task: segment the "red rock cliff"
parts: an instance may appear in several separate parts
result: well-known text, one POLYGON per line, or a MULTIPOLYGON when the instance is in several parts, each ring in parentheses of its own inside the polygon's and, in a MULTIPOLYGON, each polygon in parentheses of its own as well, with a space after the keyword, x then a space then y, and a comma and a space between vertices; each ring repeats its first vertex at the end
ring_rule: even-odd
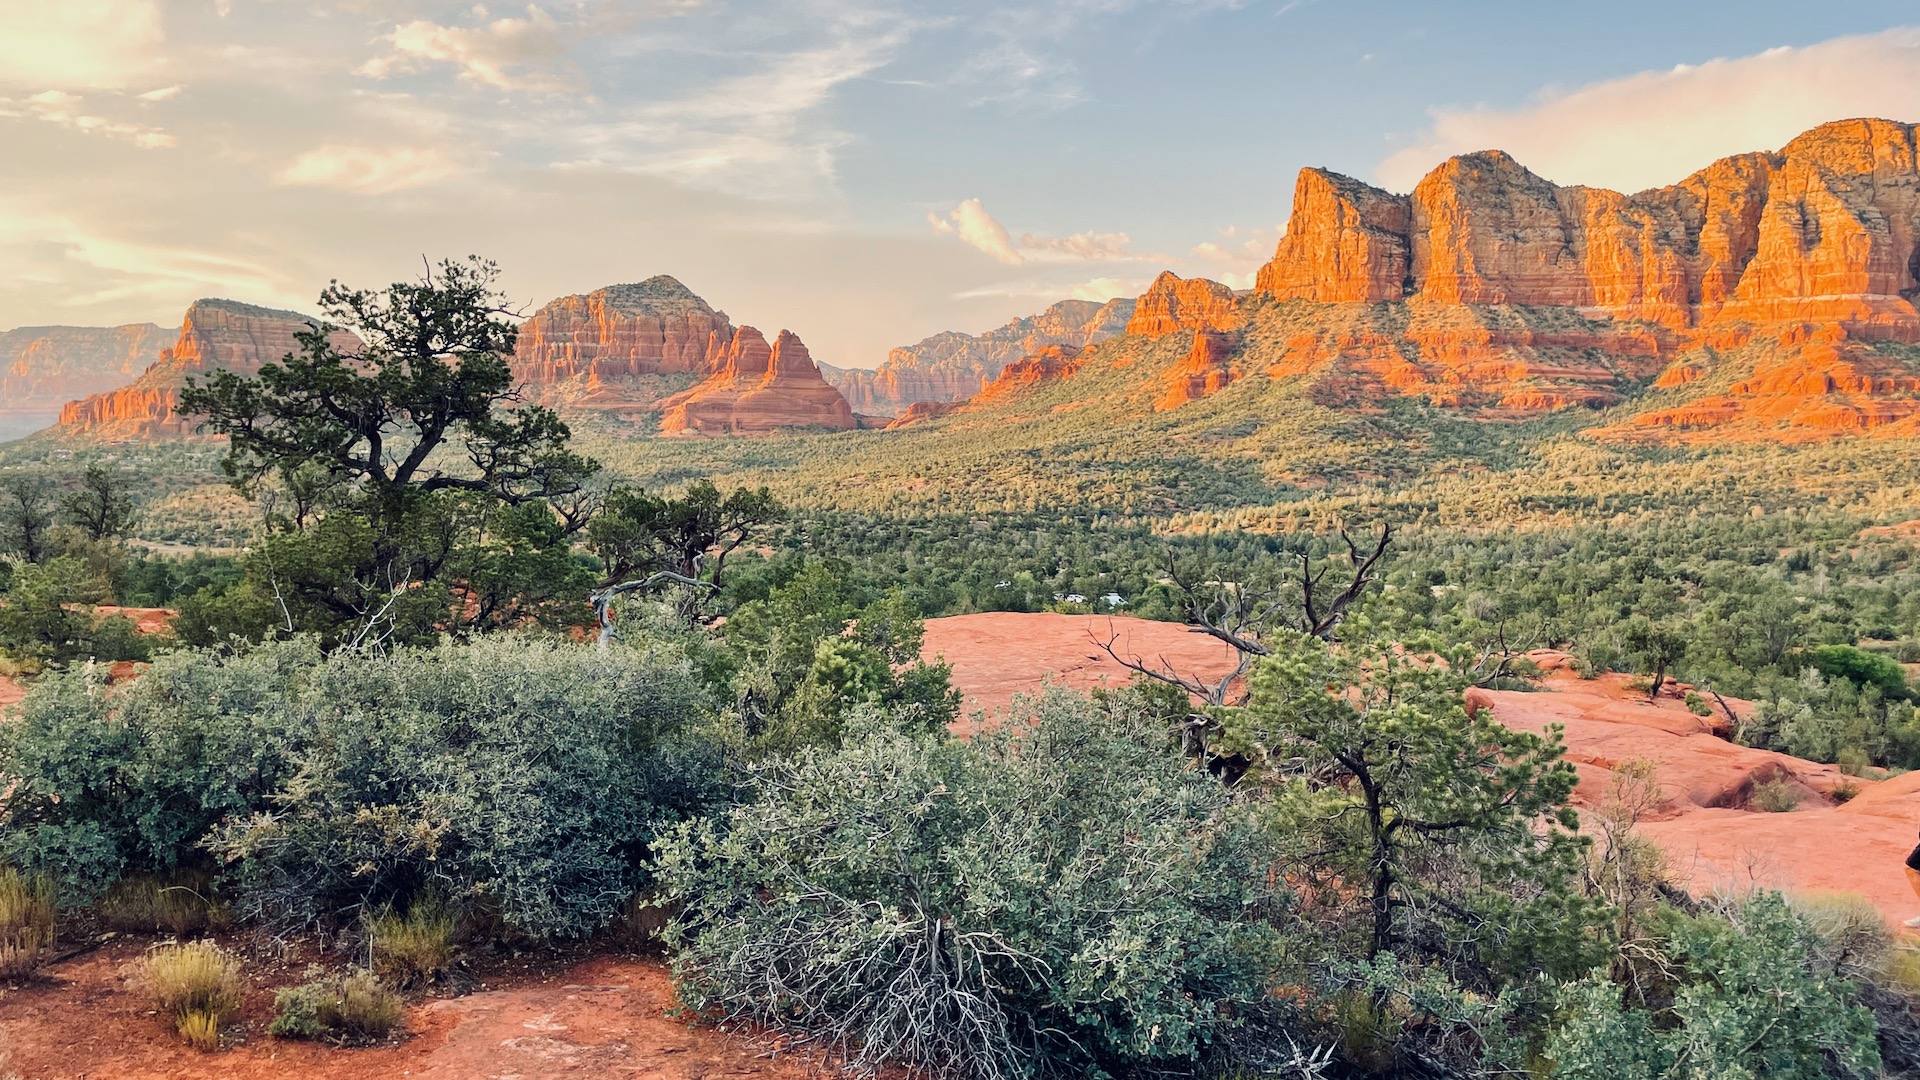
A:
POLYGON ((1021 318, 979 336, 947 331, 927 338, 914 345, 893 349, 878 370, 840 369, 822 364, 823 375, 861 412, 885 412, 902 409, 915 402, 961 401, 973 396, 995 379, 1006 366, 1054 344, 1075 349, 1085 348, 1123 332, 1135 308, 1134 298, 1119 298, 1102 304, 1084 300, 1060 301, 1037 315, 1021 318))
POLYGON ((1881 120, 1851 120, 1822 125, 1773 154, 1746 154, 1719 161, 1673 186, 1627 195, 1600 189, 1556 186, 1496 150, 1454 157, 1434 170, 1405 199, 1314 168, 1301 173, 1287 234, 1257 278, 1258 291, 1277 298, 1337 302, 1419 299, 1443 304, 1572 307, 1679 328, 1730 323, 1831 322, 1859 337, 1920 341, 1920 319, 1913 302, 1920 289, 1920 183, 1913 125, 1881 120))
MULTIPOLYGON (((70 434, 120 439, 190 434, 194 425, 174 412, 178 393, 187 377, 221 369, 253 374, 264 363, 277 361, 300 348, 294 335, 307 329, 314 320, 294 312, 260 307, 227 300, 203 299, 189 306, 177 340, 129 386, 67 403, 61 411, 59 423, 70 434)), ((344 348, 355 347, 357 341, 344 333, 337 343, 344 348)))
POLYGON ((804 344, 793 333, 784 330, 770 347, 758 329, 741 327, 726 345, 715 374, 692 389, 661 401, 661 431, 671 434, 752 435, 792 429, 821 428, 846 431, 858 425, 844 396, 825 382, 804 344))
POLYGON ((589 293, 558 298, 541 307, 520 329, 514 360, 515 376, 544 398, 553 398, 560 387, 572 387, 586 392, 575 401, 589 406, 627 404, 635 381, 647 375, 714 372, 734 333, 729 319, 673 278, 662 274, 636 284, 612 285, 589 293))
POLYGON ((1139 298, 1126 327, 1126 333, 1158 338, 1181 330, 1231 331, 1239 328, 1245 321, 1234 292, 1224 284, 1203 278, 1183 279, 1170 272, 1162 272, 1146 293, 1139 298))
POLYGON ((0 333, 0 439, 10 438, 55 421, 63 404, 71 400, 123 386, 156 361, 171 335, 154 324, 134 324, 111 328, 55 326, 25 327, 0 333))

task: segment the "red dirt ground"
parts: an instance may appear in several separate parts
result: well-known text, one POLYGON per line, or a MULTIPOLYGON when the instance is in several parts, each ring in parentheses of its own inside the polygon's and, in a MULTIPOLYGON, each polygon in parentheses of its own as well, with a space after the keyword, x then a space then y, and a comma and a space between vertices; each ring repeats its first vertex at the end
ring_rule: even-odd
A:
POLYGON ((812 1075, 802 1059, 774 1059, 756 1043, 708 1029, 694 1029, 664 1014, 673 999, 667 970, 660 961, 625 957, 594 957, 548 978, 415 1005, 408 1014, 409 1037, 395 1044, 353 1050, 271 1038, 263 1033, 271 1014, 272 986, 254 985, 240 1022, 226 1031, 227 1048, 207 1055, 188 1048, 150 1011, 144 998, 126 987, 120 971, 139 956, 145 943, 123 940, 54 967, 29 986, 0 994, 0 1031, 12 1056, 8 1066, 24 1080, 381 1080, 406 1076, 420 1080, 564 1080, 617 1077, 706 1080, 728 1077, 795 1080, 812 1075))

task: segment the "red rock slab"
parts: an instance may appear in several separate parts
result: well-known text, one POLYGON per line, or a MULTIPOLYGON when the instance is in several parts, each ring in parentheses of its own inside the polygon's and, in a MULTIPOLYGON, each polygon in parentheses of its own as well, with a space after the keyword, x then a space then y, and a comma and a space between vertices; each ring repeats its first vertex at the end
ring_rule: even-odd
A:
MULTIPOLYGON (((1540 691, 1475 691, 1473 699, 1490 703, 1497 720, 1514 729, 1541 732, 1554 723, 1563 726, 1568 759, 1581 767, 1581 783, 1575 794, 1576 805, 1595 806, 1605 797, 1612 770, 1630 759, 1650 759, 1657 762, 1666 800, 1657 813, 1665 817, 1704 807, 1743 807, 1756 784, 1779 778, 1795 786, 1805 802, 1826 804, 1832 788, 1847 781, 1836 767, 1737 745, 1715 734, 1724 725, 1721 717, 1699 718, 1664 691, 1658 703, 1647 703, 1644 693, 1630 690, 1626 676, 1608 675, 1585 681, 1563 671, 1551 673, 1540 691)), ((1748 707, 1746 702, 1731 703, 1738 714, 1748 707)))
POLYGON ((24 698, 27 689, 11 677, 0 677, 0 709, 16 704, 24 698))
POLYGON ((1638 827, 1665 850, 1676 882, 1698 895, 1720 889, 1775 888, 1789 893, 1838 892, 1861 894, 1893 924, 1920 914, 1920 902, 1906 881, 1903 860, 1915 845, 1916 822, 1920 822, 1920 796, 1908 790, 1895 805, 1882 804, 1883 813, 1850 813, 1848 806, 1803 808, 1782 814, 1724 809, 1698 809, 1666 821, 1644 822, 1638 827))
POLYGON ((953 684, 963 693, 965 713, 980 711, 991 714, 1004 710, 1016 694, 1033 694, 1048 682, 1067 687, 1122 686, 1131 681, 1132 673, 1105 653, 1100 644, 1113 640, 1116 652, 1149 664, 1170 663, 1181 675, 1198 674, 1202 679, 1214 680, 1232 671, 1238 662, 1232 650, 1221 642, 1178 625, 1120 616, 1067 615, 1050 613, 983 613, 928 620, 922 654, 930 660, 943 659, 953 666, 953 684))

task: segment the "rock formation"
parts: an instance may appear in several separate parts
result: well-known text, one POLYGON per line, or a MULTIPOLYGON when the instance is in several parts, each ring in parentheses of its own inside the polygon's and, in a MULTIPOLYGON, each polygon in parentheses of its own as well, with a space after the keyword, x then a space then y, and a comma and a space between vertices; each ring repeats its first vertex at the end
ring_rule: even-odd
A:
POLYGON ((1920 318, 1915 311, 1920 195, 1913 126, 1882 120, 1850 120, 1823 125, 1796 138, 1776 154, 1750 153, 1718 161, 1676 185, 1633 194, 1550 184, 1498 150, 1464 155, 1441 164, 1404 197, 1314 168, 1301 172, 1287 234, 1257 278, 1257 291, 1276 298, 1344 303, 1414 299, 1446 304, 1572 307, 1678 327, 1733 322, 1831 321, 1858 337, 1920 341, 1920 318))
POLYGON ((1166 411, 1213 394, 1228 385, 1237 376, 1230 363, 1240 344, 1239 334, 1217 331, 1201 330, 1195 332, 1193 344, 1186 358, 1168 373, 1164 390, 1153 406, 1156 411, 1166 411))
POLYGON ((1353 302, 1370 303, 1404 298, 1410 266, 1411 200, 1323 169, 1305 168, 1298 176, 1290 221, 1272 260, 1257 272, 1255 286, 1258 293, 1330 303, 1353 302))
MULTIPOLYGON (((315 321, 298 313, 218 299, 202 299, 188 307, 177 341, 129 385, 67 403, 60 412, 59 425, 68 434, 119 439, 189 435, 194 425, 174 412, 178 393, 187 377, 221 369, 250 373, 299 349, 295 335, 309 328, 315 321)), ((342 348, 357 347, 357 340, 343 333, 335 342, 342 348)))
POLYGON ((1414 393, 1439 404, 1527 411, 1619 402, 1651 378, 1659 389, 1685 388, 1701 378, 1716 351, 1734 350, 1756 363, 1750 377, 1709 398, 1650 414, 1620 430, 1674 433, 1755 421, 1754 430, 1872 430, 1904 423, 1920 406, 1912 366, 1869 342, 1920 343, 1920 180, 1914 126, 1879 119, 1823 124, 1772 153, 1747 153, 1717 161, 1677 184, 1632 194, 1551 184, 1498 150, 1464 155, 1444 162, 1403 197, 1316 168, 1301 171, 1287 234, 1255 282, 1263 297, 1328 305, 1388 305, 1371 316, 1326 309, 1290 336, 1268 364, 1273 375, 1323 374, 1314 394, 1328 403, 1414 393))
POLYGON ((1008 365, 1052 345, 1081 349, 1123 332, 1136 304, 1129 297, 1100 304, 1083 300, 1062 301, 1035 315, 1016 320, 979 336, 949 331, 934 335, 914 345, 893 349, 877 370, 841 369, 822 364, 823 375, 861 412, 901 411, 915 402, 962 401, 978 393, 1008 365))
POLYGON ((919 401, 913 403, 904 411, 885 426, 885 430, 895 430, 926 422, 949 415, 963 407, 963 402, 947 402, 919 401))
POLYGON ((639 283, 613 285, 585 294, 562 297, 545 304, 520 329, 514 360, 515 375, 543 401, 590 408, 642 408, 661 392, 646 376, 693 373, 706 376, 716 370, 734 332, 730 320, 672 277, 660 275, 639 283))
MULTIPOLYGON (((725 345, 717 372, 694 388, 661 401, 663 433, 674 434, 753 435, 791 429, 817 428, 848 430, 858 426, 852 410, 841 393, 826 383, 802 341, 790 332, 782 331, 771 347, 756 328, 742 326, 725 345)), ((719 348, 717 331, 711 341, 719 348)))
POLYGON ((1081 350, 1052 344, 1032 355, 1006 366, 997 378, 977 395, 970 404, 989 404, 1006 400, 1034 387, 1069 377, 1079 369, 1081 350))
POLYGON ((1203 278, 1183 279, 1170 272, 1162 272, 1146 293, 1139 298, 1126 327, 1127 333, 1155 338, 1183 330, 1215 331, 1224 332, 1238 329, 1245 321, 1235 294, 1226 285, 1203 278))
POLYGON ((0 439, 11 438, 55 422, 64 402, 125 385, 158 358, 170 335, 155 324, 133 324, 109 328, 53 326, 25 327, 0 333, 0 439))

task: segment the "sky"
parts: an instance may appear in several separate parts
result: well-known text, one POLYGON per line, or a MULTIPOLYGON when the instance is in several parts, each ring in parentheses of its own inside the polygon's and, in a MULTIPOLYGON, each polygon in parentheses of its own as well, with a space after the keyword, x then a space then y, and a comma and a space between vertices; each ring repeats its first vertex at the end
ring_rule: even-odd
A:
POLYGON ((891 348, 948 328, 976 333, 1061 299, 1136 295, 1163 268, 1245 287, 1284 229, 1296 170, 1321 165, 1403 192, 1449 154, 1499 147, 1550 180, 1633 190, 1675 182, 1720 155, 1777 147, 1815 123, 1863 114, 1920 122, 1920 11, 1906 1, 1618 0, 1606 5, 1424 0, 922 0, 546 0, 536 3, 444 3, 427 0, 0 0, 0 325, 175 323, 192 299, 212 295, 308 311, 330 278, 366 287, 411 276, 426 259, 479 253, 502 264, 506 289, 525 305, 667 272, 742 323, 799 333, 820 361, 874 367, 891 348))

